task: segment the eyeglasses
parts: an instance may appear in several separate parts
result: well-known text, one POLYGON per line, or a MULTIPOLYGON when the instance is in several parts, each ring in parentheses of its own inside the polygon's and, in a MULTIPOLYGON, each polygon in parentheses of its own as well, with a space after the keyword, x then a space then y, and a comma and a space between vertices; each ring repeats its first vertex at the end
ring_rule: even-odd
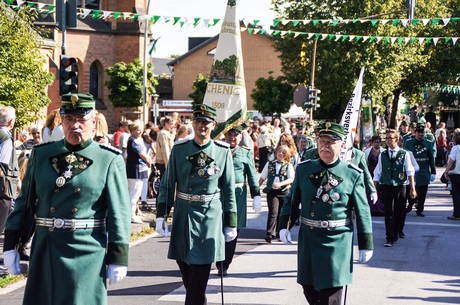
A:
POLYGON ((396 139, 396 137, 387 137, 384 139, 389 140, 396 139))
POLYGON ((39 135, 42 133, 38 132, 33 132, 30 134, 35 135, 39 135))
POLYGON ((76 122, 80 124, 84 124, 88 121, 92 119, 92 117, 86 117, 88 118, 82 117, 77 117, 66 115, 63 118, 63 122, 67 124, 73 124, 76 122))

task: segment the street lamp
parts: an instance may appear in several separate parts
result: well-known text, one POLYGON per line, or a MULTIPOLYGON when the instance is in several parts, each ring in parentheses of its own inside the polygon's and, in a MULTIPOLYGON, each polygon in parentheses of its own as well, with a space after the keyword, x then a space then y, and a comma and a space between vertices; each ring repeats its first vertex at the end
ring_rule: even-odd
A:
POLYGON ((156 93, 152 95, 153 101, 154 102, 153 107, 154 124, 156 127, 157 123, 158 109, 158 107, 157 102, 159 97, 160 96, 156 93))

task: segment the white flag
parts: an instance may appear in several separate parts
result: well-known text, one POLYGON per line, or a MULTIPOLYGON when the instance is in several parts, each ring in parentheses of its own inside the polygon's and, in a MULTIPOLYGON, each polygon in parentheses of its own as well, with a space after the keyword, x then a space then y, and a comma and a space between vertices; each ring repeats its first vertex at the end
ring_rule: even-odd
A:
POLYGON ((360 73, 357 83, 351 96, 348 102, 343 115, 340 123, 344 128, 346 136, 345 150, 344 148, 340 154, 340 158, 345 161, 350 161, 351 159, 354 140, 356 135, 358 120, 360 113, 363 81, 364 67, 362 67, 360 73))
POLYGON ((236 11, 236 0, 228 0, 227 7, 217 45, 211 72, 211 81, 208 83, 203 103, 217 109, 216 119, 217 125, 212 134, 212 138, 218 138, 228 130, 237 125, 242 123, 246 117, 247 103, 241 43, 240 26, 236 11))

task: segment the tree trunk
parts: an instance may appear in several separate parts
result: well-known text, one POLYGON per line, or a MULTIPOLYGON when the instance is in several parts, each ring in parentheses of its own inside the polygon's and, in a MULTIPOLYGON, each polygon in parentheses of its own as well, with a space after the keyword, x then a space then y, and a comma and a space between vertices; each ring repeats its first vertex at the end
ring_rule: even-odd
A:
POLYGON ((399 97, 401 93, 401 88, 399 88, 393 91, 393 93, 394 99, 393 97, 391 113, 388 127, 391 128, 395 129, 397 124, 396 117, 398 113, 398 109, 399 97))

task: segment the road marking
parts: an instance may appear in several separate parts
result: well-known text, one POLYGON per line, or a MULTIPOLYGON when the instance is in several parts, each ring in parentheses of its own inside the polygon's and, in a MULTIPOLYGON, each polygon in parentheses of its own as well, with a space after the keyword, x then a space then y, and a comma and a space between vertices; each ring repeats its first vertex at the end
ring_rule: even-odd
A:
MULTIPOLYGON (((405 222, 406 225, 413 225, 428 226, 447 227, 459 227, 460 229, 460 223, 458 224, 437 223, 422 222, 405 222)), ((371 222, 378 224, 382 224, 386 223, 384 221, 374 220, 371 222)))

